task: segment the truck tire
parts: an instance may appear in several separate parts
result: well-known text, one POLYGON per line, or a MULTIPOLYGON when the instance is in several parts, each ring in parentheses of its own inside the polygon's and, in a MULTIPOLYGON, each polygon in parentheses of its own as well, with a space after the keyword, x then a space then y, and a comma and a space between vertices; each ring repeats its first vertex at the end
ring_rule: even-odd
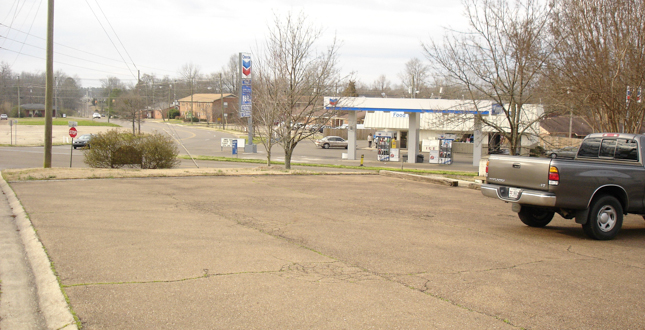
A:
POLYGON ((518 215, 521 221, 525 224, 532 227, 543 227, 549 224, 553 218, 555 213, 554 211, 550 211, 543 209, 526 206, 522 206, 522 207, 518 215))
POLYGON ((614 238, 621 229, 623 221, 623 209, 621 204, 614 196, 604 195, 594 200, 591 206, 587 223, 583 225, 583 230, 590 238, 598 240, 609 240, 614 238))

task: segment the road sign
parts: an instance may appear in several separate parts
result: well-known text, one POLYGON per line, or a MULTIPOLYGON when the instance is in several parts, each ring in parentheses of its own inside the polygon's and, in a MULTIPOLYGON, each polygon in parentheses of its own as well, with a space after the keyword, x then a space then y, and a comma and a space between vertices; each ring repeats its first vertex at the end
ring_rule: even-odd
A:
POLYGON ((237 155, 238 141, 237 139, 233 139, 232 142, 232 153, 233 155, 237 155))
POLYGON ((69 130, 69 136, 73 138, 77 136, 77 129, 75 127, 71 127, 69 130))

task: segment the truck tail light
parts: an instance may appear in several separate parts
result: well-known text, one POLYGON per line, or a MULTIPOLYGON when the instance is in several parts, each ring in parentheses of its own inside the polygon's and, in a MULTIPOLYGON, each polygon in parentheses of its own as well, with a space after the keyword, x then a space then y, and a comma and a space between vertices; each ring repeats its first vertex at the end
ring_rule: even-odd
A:
POLYGON ((489 161, 486 162, 485 175, 488 176, 489 165, 489 161))
POLYGON ((559 184, 560 177, 559 176, 559 172, 556 166, 550 166, 548 179, 549 183, 549 185, 556 186, 559 184))

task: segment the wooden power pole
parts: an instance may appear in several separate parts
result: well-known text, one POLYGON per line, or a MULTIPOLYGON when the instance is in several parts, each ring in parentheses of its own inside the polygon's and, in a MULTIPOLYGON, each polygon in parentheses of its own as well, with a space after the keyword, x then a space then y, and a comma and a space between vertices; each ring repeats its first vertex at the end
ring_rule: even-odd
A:
POLYGON ((54 18, 54 0, 48 0, 47 36, 46 57, 46 88, 45 113, 44 160, 44 168, 51 168, 52 164, 52 119, 53 111, 52 107, 53 95, 53 40, 54 18))

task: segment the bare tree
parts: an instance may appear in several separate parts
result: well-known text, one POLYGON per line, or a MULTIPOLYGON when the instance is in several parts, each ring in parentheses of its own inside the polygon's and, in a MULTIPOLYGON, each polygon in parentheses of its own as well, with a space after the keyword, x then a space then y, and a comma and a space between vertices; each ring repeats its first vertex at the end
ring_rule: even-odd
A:
POLYGON ((200 67, 190 62, 184 65, 183 65, 179 72, 180 78, 185 82, 188 87, 190 92, 191 102, 190 116, 192 117, 194 115, 193 108, 193 98, 195 91, 197 82, 200 78, 201 74, 200 73, 200 67))
MULTIPOLYGON (((123 119, 131 121, 132 125, 132 133, 137 135, 136 122, 140 119, 141 115, 141 110, 145 107, 146 103, 145 97, 141 96, 137 88, 132 88, 127 92, 122 95, 118 100, 117 105, 117 109, 119 114, 123 119)), ((140 132, 140 125, 139 127, 139 134, 140 132)))
POLYGON ((110 77, 101 80, 101 84, 103 88, 104 104, 107 108, 108 112, 108 122, 110 121, 110 117, 114 110, 114 106, 118 97, 124 90, 125 86, 118 78, 114 77, 110 77))
MULTIPOLYGON (((58 86, 58 90, 57 95, 60 103, 59 108, 61 112, 64 109, 68 111, 78 111, 81 104, 81 99, 83 96, 83 92, 80 86, 81 86, 80 79, 76 77, 63 76, 63 78, 57 81, 58 86)), ((61 113, 57 114, 61 116, 61 113)))
POLYGON ((270 150, 274 141, 282 146, 285 153, 285 168, 290 170, 293 151, 299 142, 314 135, 317 130, 311 128, 328 123, 331 118, 331 112, 323 107, 323 96, 332 93, 334 86, 338 86, 337 54, 338 46, 335 40, 323 52, 317 52, 314 47, 321 35, 321 31, 307 24, 304 14, 294 15, 290 13, 283 19, 275 17, 274 24, 269 30, 269 36, 262 49, 256 57, 254 68, 254 120, 256 131, 260 136, 267 150, 267 164, 270 164, 270 150))
POLYGON ((228 64, 222 67, 222 76, 223 90, 228 93, 238 93, 239 83, 238 71, 238 67, 239 55, 234 53, 229 59, 228 64))
POLYGON ((645 114, 645 108, 638 98, 645 81, 645 2, 638 0, 612 1, 605 0, 565 0, 557 2, 553 17, 552 32, 555 37, 567 41, 557 44, 549 82, 549 86, 559 105, 575 111, 589 122, 595 130, 606 132, 626 132, 637 133, 642 130, 642 124, 645 114))
POLYGON ((391 89, 391 83, 387 78, 385 75, 380 75, 372 84, 371 89, 374 91, 378 92, 378 94, 382 96, 386 96, 387 94, 391 89))
POLYGON ((493 128, 503 136, 510 145, 510 152, 516 155, 521 144, 521 138, 535 123, 543 118, 544 114, 531 116, 536 113, 527 111, 525 105, 538 101, 532 93, 550 55, 548 27, 551 8, 548 4, 540 5, 540 0, 519 0, 510 4, 508 0, 464 0, 465 12, 469 22, 469 31, 465 33, 450 32, 444 37, 443 44, 432 42, 423 46, 427 57, 431 61, 434 68, 448 78, 462 84, 467 94, 466 98, 470 100, 478 112, 493 110, 489 108, 481 109, 479 100, 492 100, 501 112, 502 120, 498 120, 498 116, 477 116, 482 123, 493 128))
POLYGON ((421 62, 418 58, 413 58, 406 63, 404 71, 399 74, 399 76, 404 86, 408 89, 411 98, 416 98, 417 94, 425 87, 429 74, 429 67, 421 62))

